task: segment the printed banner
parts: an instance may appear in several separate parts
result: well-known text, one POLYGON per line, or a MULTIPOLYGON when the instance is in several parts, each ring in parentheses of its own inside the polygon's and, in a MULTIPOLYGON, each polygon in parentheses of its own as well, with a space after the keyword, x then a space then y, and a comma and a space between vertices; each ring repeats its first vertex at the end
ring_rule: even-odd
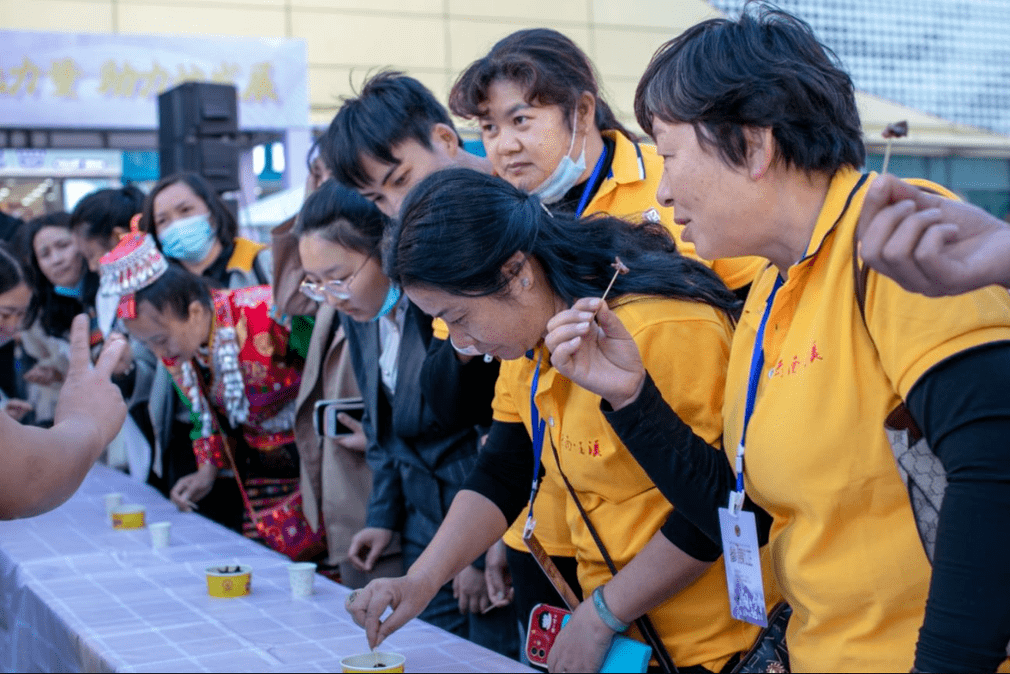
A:
POLYGON ((157 129, 157 94, 186 81, 206 81, 236 85, 239 102, 239 124, 242 129, 277 129, 308 126, 309 99, 306 48, 303 40, 270 38, 194 37, 0 31, 0 125, 9 128, 157 129))

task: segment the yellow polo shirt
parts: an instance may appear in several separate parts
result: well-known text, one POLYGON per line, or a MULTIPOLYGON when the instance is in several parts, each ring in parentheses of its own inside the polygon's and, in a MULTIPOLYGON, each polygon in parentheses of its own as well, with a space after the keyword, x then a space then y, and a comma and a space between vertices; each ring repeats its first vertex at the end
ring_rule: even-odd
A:
MULTIPOLYGON (((794 610, 787 635, 793 671, 909 671, 913 663, 915 646, 922 621, 931 570, 917 533, 907 494, 882 427, 887 414, 897 406, 920 377, 934 365, 967 348, 997 340, 1010 340, 1010 296, 1005 289, 988 288, 953 298, 933 299, 905 291, 887 277, 870 273, 866 298, 866 319, 877 347, 867 334, 855 297, 852 263, 853 237, 865 193, 875 174, 859 189, 843 216, 844 203, 861 176, 855 170, 842 170, 834 177, 804 258, 792 267, 774 302, 765 333, 765 361, 746 444, 745 486, 752 499, 774 516, 770 547, 777 583, 794 610)), ((735 333, 727 377, 724 446, 735 450, 740 440, 749 369, 756 332, 778 270, 770 266, 756 278, 735 333)))
MULTIPOLYGON (((679 251, 687 257, 698 260, 715 271, 731 289, 735 289, 749 284, 765 263, 761 258, 749 257, 716 260, 712 262, 700 258, 695 251, 694 245, 681 239, 683 227, 674 223, 674 209, 661 206, 655 198, 663 170, 662 158, 657 155, 654 146, 640 143, 641 163, 635 143, 616 131, 606 131, 602 134, 614 142, 614 155, 609 174, 586 207, 583 215, 604 213, 633 222, 649 221, 663 223, 675 240, 679 251)), ((564 486, 544 480, 535 507, 534 515, 538 521, 538 538, 549 555, 571 556, 574 550, 568 541, 563 521, 549 514, 559 510, 547 508, 547 503, 557 498, 564 498, 564 486)), ((510 527, 504 538, 506 544, 516 550, 525 551, 522 536, 525 514, 510 527)), ((440 338, 439 330, 447 330, 441 325, 435 332, 440 338)))
POLYGON ((731 289, 737 289, 750 283, 765 264, 764 260, 754 257, 731 258, 708 261, 697 255, 694 245, 683 240, 681 236, 684 228, 674 222, 674 208, 660 206, 656 197, 663 170, 663 160, 658 155, 654 146, 642 143, 637 144, 641 154, 641 164, 636 145, 621 133, 614 131, 604 131, 603 135, 615 143, 614 155, 609 176, 602 184, 585 209, 583 216, 599 213, 604 213, 633 222, 660 222, 670 231, 681 254, 698 260, 715 271, 731 289))
MULTIPOLYGON (((562 483, 550 442, 557 447, 561 464, 617 567, 622 568, 650 541, 673 509, 617 437, 600 410, 600 397, 572 383, 551 367, 547 350, 540 346, 543 359, 536 400, 539 413, 547 423, 543 460, 545 484, 560 485, 560 494, 554 504, 560 505, 576 551, 579 581, 586 596, 612 577, 578 510, 562 483)), ((709 443, 718 446, 722 428, 723 377, 729 353, 732 328, 722 315, 705 304, 650 297, 625 298, 614 310, 636 340, 646 367, 665 398, 686 422, 709 443)), ((736 621, 730 616, 724 566, 720 559, 691 586, 648 613, 676 663, 686 666, 699 664, 717 672, 731 655, 750 647, 758 628, 736 621)), ((529 395, 537 357, 502 362, 493 405, 495 420, 532 426, 529 395)))

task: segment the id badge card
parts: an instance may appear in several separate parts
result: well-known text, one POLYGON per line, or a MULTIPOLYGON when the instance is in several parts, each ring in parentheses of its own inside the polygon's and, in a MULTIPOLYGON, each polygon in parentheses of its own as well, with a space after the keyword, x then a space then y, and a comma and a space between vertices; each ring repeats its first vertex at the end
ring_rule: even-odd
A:
POLYGON ((761 563, 754 513, 740 510, 737 515, 733 515, 727 508, 719 508, 721 534, 728 592, 732 617, 762 627, 767 627, 767 615, 762 576, 761 563))

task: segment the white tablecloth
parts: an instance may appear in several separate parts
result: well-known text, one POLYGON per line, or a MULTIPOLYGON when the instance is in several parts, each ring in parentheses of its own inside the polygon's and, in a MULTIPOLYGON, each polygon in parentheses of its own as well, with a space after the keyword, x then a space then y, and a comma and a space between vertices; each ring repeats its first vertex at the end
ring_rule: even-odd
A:
MULTIPOLYGON (((0 523, 0 666, 7 671, 272 671, 340 671, 340 658, 368 651, 366 638, 343 608, 348 589, 316 575, 314 596, 292 599, 284 557, 195 514, 181 513, 156 491, 104 466, 95 466, 74 498, 52 512, 35 518, 0 523), (125 502, 146 505, 148 522, 171 521, 172 545, 164 550, 152 550, 148 529, 121 531, 112 529, 105 514, 103 494, 123 492, 125 502), (252 594, 241 598, 211 598, 207 593, 204 568, 217 563, 252 565, 252 594)), ((532 671, 515 662, 416 619, 386 640, 381 649, 405 654, 408 672, 532 671)))

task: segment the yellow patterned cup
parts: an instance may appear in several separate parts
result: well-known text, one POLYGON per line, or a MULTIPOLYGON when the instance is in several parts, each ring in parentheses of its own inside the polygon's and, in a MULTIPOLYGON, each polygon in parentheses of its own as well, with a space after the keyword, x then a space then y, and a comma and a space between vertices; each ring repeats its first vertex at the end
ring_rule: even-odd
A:
POLYGON ((215 565, 205 569, 208 588, 208 592, 211 596, 224 598, 245 596, 251 593, 251 567, 244 565, 215 565))
POLYGON ((346 657, 341 660, 342 671, 346 673, 401 673, 405 671, 405 657, 399 654, 391 653, 374 652, 366 654, 346 657))
POLYGON ((146 509, 143 505, 127 504, 115 506, 112 510, 111 516, 113 528, 118 529, 132 529, 143 528, 145 525, 145 513, 146 509))

